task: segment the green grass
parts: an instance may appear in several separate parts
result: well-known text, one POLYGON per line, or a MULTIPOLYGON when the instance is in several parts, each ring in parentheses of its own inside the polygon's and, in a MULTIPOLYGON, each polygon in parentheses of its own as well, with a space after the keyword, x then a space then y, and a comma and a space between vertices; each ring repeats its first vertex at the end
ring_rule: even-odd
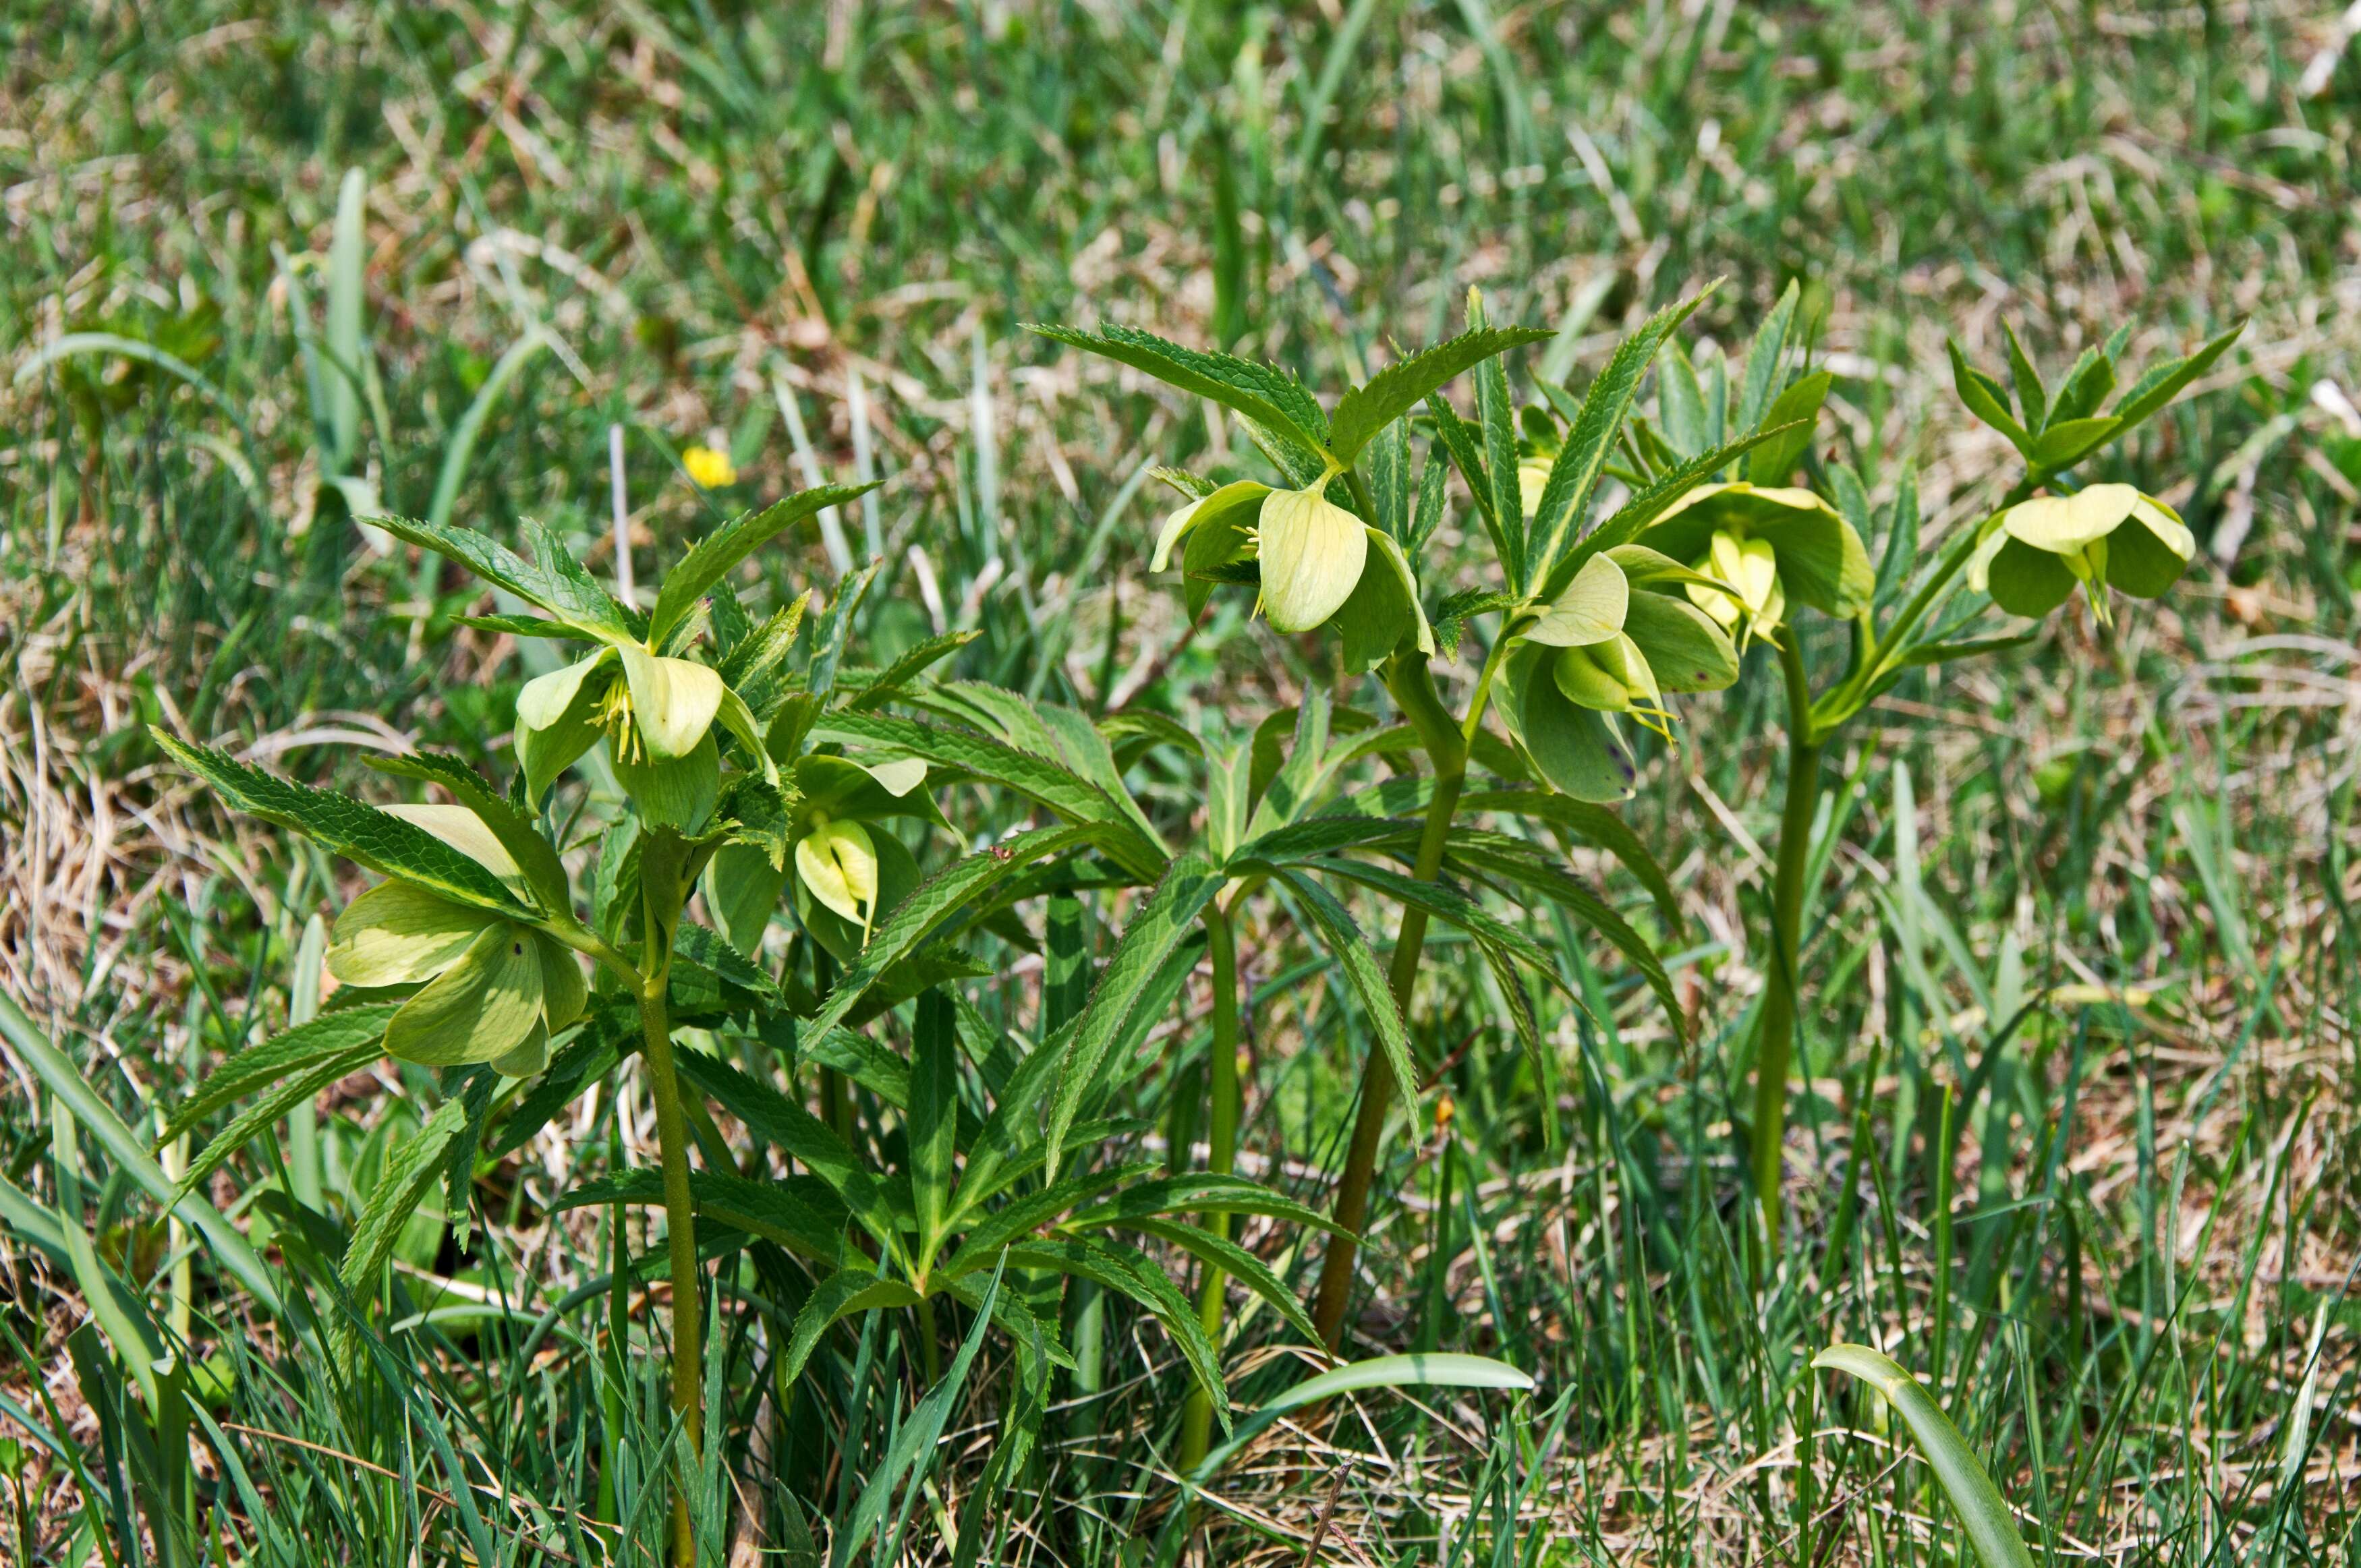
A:
MULTIPOLYGON (((1942 338, 1999 362, 2004 319, 2051 372, 2125 320, 2139 324, 2136 359, 2252 316, 2248 337, 2129 452, 2122 474, 2176 501, 2208 552, 2160 606, 2130 607, 2112 636, 2070 615, 1993 660, 1911 677, 1827 763, 1847 790, 1824 895, 1808 914, 1788 1198, 1797 1241, 1767 1280, 1748 1266, 1745 1027, 1769 864, 1727 830, 1768 844, 1780 769, 1774 669, 1684 706, 1686 747, 1624 812, 1676 868, 1687 928, 1661 930, 1694 1026, 1682 1049, 1635 976, 1570 924, 1532 916, 1580 1003, 1538 990, 1546 1078, 1517 1048, 1489 970, 1442 932, 1426 956, 1415 1046, 1454 1102, 1449 1134, 1397 1151, 1381 1171, 1354 1354, 1457 1349, 1532 1371, 1532 1398, 1381 1392, 1268 1437, 1209 1502, 1214 1561, 1938 1563, 1964 1549, 1878 1405, 1804 1365, 1831 1339, 1881 1343, 1924 1375, 2053 1562, 2311 1564, 2353 1551, 2357 1459, 2355 423, 2313 394, 2361 395, 2352 318, 2361 56, 2309 100, 2296 83, 2327 37, 2315 7, 66 6, 0 20, 0 982, 141 1132, 223 1050, 284 1019, 304 922, 357 884, 293 839, 233 821, 190 795, 144 726, 253 747, 270 767, 357 785, 355 741, 384 716, 506 776, 513 648, 450 619, 483 608, 477 588, 385 549, 322 487, 339 460, 389 511, 432 506, 476 405, 452 521, 505 534, 533 516, 609 570, 607 430, 623 423, 642 570, 722 516, 804 484, 782 388, 822 474, 886 479, 873 517, 886 573, 861 631, 863 663, 936 629, 911 546, 922 548, 945 623, 979 630, 961 673, 1091 708, 1115 698, 1219 731, 1329 673, 1229 605, 1187 639, 1170 584, 1147 579, 1151 462, 1220 467, 1200 409, 1025 334, 1035 320, 1116 320, 1241 345, 1337 386, 1392 343, 1455 330, 1471 282, 1495 319, 1565 328, 1527 357, 1580 383, 1647 311, 1722 275, 1697 334, 1732 346, 1791 279, 1839 374, 1821 432, 1883 503, 1915 465, 1931 520, 1970 518, 1999 445, 1949 396, 1942 338), (315 421, 304 339, 324 342, 339 182, 364 170, 367 350, 378 382, 346 439, 315 421), (166 350, 215 391, 93 353, 45 361, 61 333, 112 332, 166 350), (697 493, 675 465, 721 431, 743 477, 697 493)), ((474 1223, 443 1235, 444 1190, 407 1234, 360 1365, 329 1370, 282 1353, 294 1340, 86 1139, 71 1220, 228 1379, 200 1425, 202 1514, 220 1531, 209 1561, 656 1561, 666 1539, 662 1246, 603 1212, 548 1208, 573 1175, 653 1160, 643 1089, 598 1098, 462 1182, 474 1223)), ((801 1288, 726 1266, 710 1342, 718 1453, 699 1521, 720 1562, 741 1533, 793 1560, 807 1526, 826 1544, 926 1389, 915 1322, 892 1318, 829 1343, 782 1409, 765 1372, 801 1288)), ((81 1328, 71 1275, 21 1209, 0 1212, 0 1560, 79 1563, 124 1539, 131 1397, 81 1328)), ((1154 1558, 1175 1496, 1185 1378, 1170 1341, 1119 1302, 1068 1301, 1069 1343, 1097 1354, 1059 1388, 1043 1450, 994 1500, 991 1561, 1128 1564, 1154 1558)), ((1373 1036, 1294 925, 1258 905, 1238 934, 1252 988, 1242 1166, 1314 1202, 1325 1193, 1373 1036)), ((319 1111, 320 1185, 340 1221, 436 1099, 433 1075, 388 1062, 319 1111)), ((947 1560, 1008 1386, 989 1345, 926 1476, 885 1513, 907 1561, 947 1560)), ((0 1174, 39 1206, 64 1206, 50 1119, 14 1045, 0 1048, 0 1174)), ((1242 1309, 1228 1357, 1233 1398, 1251 1409, 1310 1369, 1274 1313, 1242 1309)), ((214 1185, 269 1256, 333 1239, 277 1218, 260 1144, 214 1185)), ((1012 948, 971 998, 990 1015, 1029 1019, 1041 985, 1012 948)), ((835 580, 823 544, 807 535, 760 557, 771 595, 835 580)), ((1193 776, 1142 764, 1143 799, 1183 823, 1200 802, 1193 776)), ((1307 1288, 1318 1249, 1249 1224, 1246 1241, 1307 1288)), ((949 792, 965 841, 1013 822, 1005 802, 949 792)), ((1211 1017, 1193 990, 1169 1036, 1186 1078, 1211 1017)), ((1574 852, 1636 919, 1645 893, 1574 852)), ((342 1310, 291 1276, 291 1314, 342 1310)))

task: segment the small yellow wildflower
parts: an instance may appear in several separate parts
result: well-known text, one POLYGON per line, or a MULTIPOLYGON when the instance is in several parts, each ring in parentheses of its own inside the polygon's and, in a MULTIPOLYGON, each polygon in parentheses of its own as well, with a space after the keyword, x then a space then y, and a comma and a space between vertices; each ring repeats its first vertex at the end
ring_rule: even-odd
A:
POLYGON ((682 454, 683 466, 691 480, 701 488, 711 489, 729 486, 738 482, 738 472, 727 453, 703 445, 693 445, 682 454))

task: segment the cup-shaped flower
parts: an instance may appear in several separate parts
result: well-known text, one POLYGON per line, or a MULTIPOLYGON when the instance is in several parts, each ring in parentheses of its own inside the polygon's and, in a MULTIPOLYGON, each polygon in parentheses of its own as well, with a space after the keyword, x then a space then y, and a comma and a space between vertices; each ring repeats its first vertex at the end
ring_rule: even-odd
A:
MULTIPOLYGON (((326 960, 329 972, 342 983, 366 987, 419 986, 393 1014, 385 1037, 389 1055, 424 1066, 489 1064, 508 1077, 530 1076, 545 1065, 550 1037, 579 1019, 587 1003, 587 985, 575 954, 544 931, 442 897, 411 883, 393 879, 377 885, 350 903, 335 920, 326 960)), ((461 806, 399 806, 386 808, 432 832, 514 885, 523 881, 514 861, 475 814, 461 806)))
POLYGON ((1688 598, 1724 626, 1743 637, 1768 633, 1784 621, 1791 599, 1839 619, 1849 618, 1867 604, 1874 590, 1874 577, 1865 546, 1849 522, 1809 489, 1736 482, 1701 486, 1682 497, 1638 536, 1638 542, 1737 591, 1734 598, 1716 588, 1692 583, 1688 598))
POLYGON ((1637 770, 1616 718, 1622 714, 1669 739, 1664 693, 1721 689, 1736 682, 1737 654, 1719 624, 1680 591, 1706 584, 1703 576, 1651 549, 1630 544, 1592 555, 1557 598, 1515 634, 1521 642, 1504 660, 1502 714, 1538 774, 1561 792, 1596 802, 1628 796, 1637 770))
POLYGON ((1260 609, 1275 630, 1289 633, 1311 630, 1328 621, 1358 587, 1368 554, 1368 530, 1360 519, 1324 499, 1325 481, 1297 490, 1275 490, 1263 499, 1257 528, 1257 550, 1261 570, 1260 609))
POLYGON ((2071 495, 2035 498, 1998 514, 1971 565, 1970 582, 2008 613, 2035 619, 2058 607, 2081 583, 2101 621, 2108 620, 2104 587, 2111 586, 2136 598, 2158 598, 2177 582, 2194 555, 2194 536, 2172 509, 2127 484, 2095 484, 2071 495))
POLYGON ((695 826, 710 807, 719 786, 719 756, 711 729, 727 694, 719 674, 689 660, 656 655, 639 646, 603 647, 582 660, 529 682, 518 696, 516 744, 530 799, 537 803, 558 776, 604 736, 619 777, 652 823, 684 828, 695 826))
POLYGON ((912 817, 939 826, 946 822, 924 784, 928 769, 919 759, 880 760, 864 766, 842 756, 814 754, 798 759, 793 769, 796 805, 786 861, 774 867, 760 848, 728 844, 717 851, 703 878, 706 901, 725 938, 746 953, 754 953, 791 878, 796 907, 804 925, 829 951, 847 962, 858 954, 877 921, 920 881, 916 861, 898 838, 879 825, 892 817, 912 817))

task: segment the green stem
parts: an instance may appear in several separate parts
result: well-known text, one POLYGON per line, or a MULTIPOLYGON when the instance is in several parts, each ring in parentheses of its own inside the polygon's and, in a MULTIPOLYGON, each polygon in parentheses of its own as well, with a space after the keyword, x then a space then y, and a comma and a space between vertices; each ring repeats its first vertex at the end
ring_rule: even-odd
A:
MULTIPOLYGON (((1314 1326, 1332 1354, 1340 1348, 1357 1255, 1358 1234, 1367 1217, 1369 1190, 1395 1086, 1391 1069, 1382 1053, 1372 1050, 1365 1066, 1359 1109, 1336 1195, 1334 1216, 1345 1234, 1331 1236, 1312 1313, 1314 1326)), ((1422 832, 1413 875, 1423 883, 1436 880, 1465 780, 1467 751, 1466 735, 1443 707, 1423 656, 1392 660, 1385 669, 1388 688, 1424 742, 1435 772, 1434 790, 1422 832)), ((1406 907, 1389 972, 1393 1002, 1407 1020, 1427 925, 1425 910, 1406 907)))
POLYGON ((1815 731, 1808 685, 1793 626, 1779 649, 1789 704, 1789 760, 1773 883, 1772 950, 1758 1043, 1752 1157, 1755 1187, 1765 1226, 1767 1256, 1775 1256, 1779 1248, 1782 1160, 1786 1090, 1797 1016, 1796 968, 1812 824, 1816 811, 1822 742, 1815 731))
MULTIPOLYGON (((1204 917, 1213 965, 1213 1037, 1209 1060, 1211 1090, 1209 1171, 1219 1176, 1235 1171, 1241 1104, 1236 1061, 1240 1034, 1235 935, 1231 921, 1218 899, 1207 908, 1204 917)), ((1210 1399, 1203 1387, 1192 1387, 1185 1406, 1180 1472, 1192 1474, 1208 1449, 1212 1412, 1210 1399)), ((1201 1327, 1218 1350, 1225 1306, 1225 1273, 1210 1263, 1206 1266, 1198 1306, 1201 1327)), ((1213 1234, 1226 1238, 1230 1223, 1227 1212, 1202 1215, 1201 1225, 1213 1234)))
MULTIPOLYGON (((700 1450, 702 1437, 700 1271, 697 1255, 686 1127, 666 1007, 668 975, 661 970, 641 985, 639 1000, 647 1069, 655 1102, 668 1235, 673 1327, 671 1403, 686 1433, 692 1453, 700 1450)), ((675 1492, 674 1555, 678 1568, 695 1568, 696 1549, 687 1504, 687 1479, 684 1475, 675 1492)))

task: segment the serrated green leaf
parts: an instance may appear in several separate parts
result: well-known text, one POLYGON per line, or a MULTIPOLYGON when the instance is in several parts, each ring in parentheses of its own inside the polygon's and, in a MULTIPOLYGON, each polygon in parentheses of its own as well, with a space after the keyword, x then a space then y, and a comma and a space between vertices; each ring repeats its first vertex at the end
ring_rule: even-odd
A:
POLYGON ((1781 435, 1749 453, 1745 465, 1745 477, 1759 484, 1776 486, 1786 484, 1809 450, 1818 413, 1832 382, 1831 375, 1824 370, 1801 378, 1785 388, 1772 403, 1762 422, 1766 426, 1787 426, 1781 435))
POLYGON ((1620 344, 1586 395, 1580 414, 1554 462, 1534 516, 1529 581, 1554 581, 1557 559, 1565 553, 1574 527, 1587 507, 1645 376, 1666 338, 1708 296, 1708 290, 1658 312, 1620 344))
POLYGON ((1117 1036, 1149 987, 1150 980, 1187 936, 1203 907, 1219 891, 1223 878, 1207 861, 1191 852, 1179 856, 1123 932, 1062 1052, 1048 1123, 1045 1169, 1049 1181, 1057 1179, 1064 1138, 1085 1095, 1095 1087, 1117 1036))
POLYGON ((380 873, 420 885, 464 905, 502 916, 528 919, 533 917, 488 868, 415 825, 349 797, 278 778, 213 748, 192 746, 160 729, 151 729, 159 744, 177 761, 214 787, 231 806, 247 813, 309 835, 332 850, 380 873))
POLYGON ((1555 824, 1609 851, 1642 883, 1668 924, 1678 931, 1686 922, 1668 876, 1643 839, 1607 806, 1537 790, 1519 789, 1473 792, 1462 797, 1458 810, 1467 817, 1482 811, 1498 811, 1555 824))
POLYGON ((309 1060, 291 1077, 274 1079, 271 1087, 204 1146, 190 1161, 177 1183, 168 1208, 197 1190, 220 1166, 256 1137, 268 1133, 293 1106, 309 1102, 341 1078, 380 1058, 385 1054, 380 1042, 374 1039, 327 1057, 309 1060))
POLYGON ((1617 912, 1583 883, 1520 840, 1470 829, 1455 829, 1449 853, 1451 861, 1468 870, 1484 873, 1550 898, 1603 937, 1641 973, 1662 1003, 1677 1041, 1686 1041, 1686 1023, 1675 994, 1654 948, 1617 912))
POLYGON ((444 1102, 416 1132, 400 1145, 372 1189, 340 1266, 340 1279, 346 1289, 357 1295, 370 1288, 390 1255, 401 1231, 442 1171, 450 1146, 465 1129, 467 1118, 466 1103, 456 1099, 444 1102))
POLYGON ((328 1013, 247 1047, 225 1060, 172 1114, 150 1146, 159 1151, 220 1109, 269 1083, 380 1041, 388 1021, 401 1003, 386 1003, 350 1007, 328 1013))
POLYGON ((529 887, 549 910, 565 912, 570 908, 570 887, 561 858, 528 818, 461 759, 447 753, 419 751, 400 756, 368 758, 369 767, 385 773, 421 780, 441 785, 478 817, 515 863, 529 887))
POLYGON ((1114 324, 1095 334, 1063 326, 1027 323, 1028 330, 1047 338, 1128 365, 1191 395, 1207 398, 1246 417, 1268 433, 1292 444, 1316 462, 1325 458, 1326 422, 1315 400, 1293 378, 1276 369, 1227 354, 1192 350, 1136 329, 1114 324))
POLYGON ((581 636, 620 646, 635 639, 628 613, 561 550, 553 550, 553 560, 541 564, 528 562, 482 533, 428 520, 383 517, 372 521, 400 539, 449 558, 487 582, 502 587, 577 629, 581 636))
POLYGON ((1405 1109, 1418 1105, 1423 1088, 1411 1058, 1406 1028, 1383 973, 1365 938, 1344 907, 1319 883, 1293 870, 1279 869, 1275 875, 1301 899, 1319 929, 1323 944, 1335 959, 1378 1034, 1378 1043, 1400 1086, 1398 1104, 1405 1109))
POLYGON ((1117 1247, 1091 1238, 1068 1236, 1012 1245, 1006 1255, 1009 1264, 1019 1267, 1046 1268, 1088 1279, 1124 1295, 1148 1310, 1173 1338, 1226 1431, 1230 1424, 1229 1403, 1217 1355, 1192 1307, 1158 1266, 1137 1250, 1117 1247))
POLYGON ((1290 1288, 1258 1257, 1236 1243, 1199 1227, 1173 1220, 1144 1219, 1131 1222, 1129 1228, 1164 1242, 1236 1279, 1279 1313, 1283 1320, 1310 1343, 1318 1344, 1323 1342, 1290 1288))
POLYGON ((862 484, 820 487, 786 497, 763 509, 743 514, 701 539, 663 578, 648 623, 647 641, 651 646, 661 645, 668 634, 686 617, 692 607, 749 554, 785 530, 829 508, 850 503, 876 488, 880 480, 862 484))
POLYGON ((913 1203, 919 1229, 917 1255, 923 1267, 939 1244, 952 1207, 950 1190, 959 1115, 959 1053, 954 1006, 939 990, 930 989, 919 995, 914 1029, 906 1138, 913 1203))
POLYGON ((802 1371, 823 1333, 838 1321, 862 1310, 916 1305, 921 1299, 916 1291, 901 1281, 883 1277, 862 1267, 847 1267, 822 1279, 813 1289, 798 1314, 777 1375, 783 1385, 791 1387, 802 1371))
POLYGON ((1562 594, 1590 558, 1600 553, 1628 544, 1675 504, 1731 462, 1793 428, 1789 426, 1769 426, 1686 462, 1627 502, 1598 527, 1566 548, 1532 595, 1535 602, 1548 602, 1562 594))
POLYGON ((1330 419, 1329 450, 1335 462, 1350 466, 1378 433, 1462 373, 1514 346, 1547 340, 1552 334, 1548 330, 1519 327, 1479 327, 1394 363, 1341 398, 1330 419))
POLYGON ((2032 435, 2008 411, 2005 393, 1997 381, 1971 366, 1955 340, 1947 340, 1947 347, 1953 369, 1955 391, 1973 416, 2005 436, 2021 453, 2031 455, 2032 435))

